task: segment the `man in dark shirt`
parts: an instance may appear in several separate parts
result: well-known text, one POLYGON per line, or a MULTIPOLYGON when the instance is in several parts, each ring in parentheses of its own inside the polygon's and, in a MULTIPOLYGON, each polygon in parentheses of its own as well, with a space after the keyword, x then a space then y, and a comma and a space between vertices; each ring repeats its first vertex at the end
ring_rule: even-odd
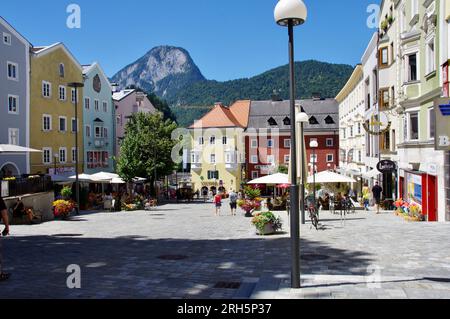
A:
POLYGON ((380 185, 379 187, 379 182, 377 181, 372 189, 372 192, 374 200, 376 205, 377 213, 378 214, 380 213, 381 195, 383 191, 382 187, 380 185))
POLYGON ((9 274, 3 273, 2 264, 2 241, 1 237, 4 236, 8 236, 9 234, 9 223, 7 209, 6 205, 3 199, 0 196, 0 219, 2 219, 5 226, 5 227, 1 234, 0 235, 0 282, 7 280, 10 276, 9 274))

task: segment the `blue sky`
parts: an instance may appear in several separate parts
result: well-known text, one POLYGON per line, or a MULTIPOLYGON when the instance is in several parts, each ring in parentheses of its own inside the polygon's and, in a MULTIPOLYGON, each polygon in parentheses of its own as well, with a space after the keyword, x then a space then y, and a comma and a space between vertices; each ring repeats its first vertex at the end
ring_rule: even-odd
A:
MULTIPOLYGON (((270 69, 287 63, 287 30, 276 25, 273 19, 273 10, 277 0, 173 0, 169 1, 161 0, 89 0, 42 0, 38 1, 20 0, 3 0, 0 15, 8 21, 34 45, 46 45, 61 41, 65 43, 81 63, 100 62, 109 77, 126 65, 134 61, 155 46, 165 44, 183 47, 188 50, 205 77, 220 81, 253 76, 270 69), (70 29, 66 27, 67 14, 66 9, 71 2, 81 6, 81 29, 70 29)), ((315 59, 329 62, 353 64, 358 64, 374 30, 367 27, 367 6, 379 0, 305 0, 309 10, 309 16, 306 24, 296 29, 296 60, 315 59)))

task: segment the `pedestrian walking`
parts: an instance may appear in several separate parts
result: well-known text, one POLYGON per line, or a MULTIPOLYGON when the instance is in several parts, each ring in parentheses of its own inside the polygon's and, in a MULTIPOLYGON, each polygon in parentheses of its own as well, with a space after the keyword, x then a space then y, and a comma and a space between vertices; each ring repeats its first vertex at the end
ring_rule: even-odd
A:
POLYGON ((363 188, 362 190, 362 194, 363 204, 366 211, 369 211, 370 195, 370 190, 367 183, 365 183, 363 188))
POLYGON ((2 241, 2 237, 5 237, 9 235, 9 221, 8 217, 7 208, 3 198, 0 197, 0 217, 4 224, 6 226, 0 235, 0 282, 2 282, 8 280, 10 276, 10 274, 4 273, 3 270, 3 260, 2 241))
POLYGON ((377 213, 378 214, 380 213, 381 197, 383 190, 378 181, 377 181, 372 189, 372 192, 376 207, 377 213))
POLYGON ((236 216, 237 207, 238 195, 234 190, 231 190, 230 195, 229 193, 230 202, 231 214, 232 216, 236 216))
POLYGON ((222 196, 220 193, 214 196, 214 202, 216 210, 215 216, 220 216, 222 204, 222 196))

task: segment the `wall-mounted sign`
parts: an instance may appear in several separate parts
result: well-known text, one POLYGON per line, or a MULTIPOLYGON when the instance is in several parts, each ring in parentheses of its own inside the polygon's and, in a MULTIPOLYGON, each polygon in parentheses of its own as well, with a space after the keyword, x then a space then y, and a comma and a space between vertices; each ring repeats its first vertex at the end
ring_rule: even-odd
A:
POLYGON ((450 149, 450 98, 439 98, 441 99, 436 99, 434 104, 435 108, 435 116, 436 120, 435 127, 436 130, 435 135, 435 146, 436 150, 440 150, 449 151, 450 149))
POLYGON ((377 168, 379 172, 384 173, 391 173, 397 171, 397 166, 395 162, 388 160, 382 160, 377 164, 377 168))
POLYGON ((363 125, 363 126, 367 133, 378 136, 385 134, 387 132, 389 132, 392 125, 392 123, 389 118, 387 114, 383 112, 378 113, 378 111, 372 110, 370 110, 366 115, 366 121, 363 125))

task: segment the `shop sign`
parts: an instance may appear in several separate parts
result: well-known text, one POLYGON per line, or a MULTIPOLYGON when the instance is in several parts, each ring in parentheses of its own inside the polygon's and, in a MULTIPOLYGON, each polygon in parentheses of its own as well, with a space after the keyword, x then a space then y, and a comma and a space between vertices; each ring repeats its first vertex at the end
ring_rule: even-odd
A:
POLYGON ((431 175, 437 175, 437 164, 433 163, 429 163, 428 166, 427 173, 431 175))
POLYGON ((435 115, 436 119, 435 128, 436 129, 435 134, 436 138, 435 139, 435 146, 436 150, 440 150, 449 151, 450 149, 450 100, 447 98, 439 98, 441 99, 436 99, 434 104, 435 108, 435 115))
POLYGON ((395 162, 388 160, 382 160, 377 164, 377 168, 379 172, 384 173, 391 173, 396 171, 397 170, 397 166, 395 162))

